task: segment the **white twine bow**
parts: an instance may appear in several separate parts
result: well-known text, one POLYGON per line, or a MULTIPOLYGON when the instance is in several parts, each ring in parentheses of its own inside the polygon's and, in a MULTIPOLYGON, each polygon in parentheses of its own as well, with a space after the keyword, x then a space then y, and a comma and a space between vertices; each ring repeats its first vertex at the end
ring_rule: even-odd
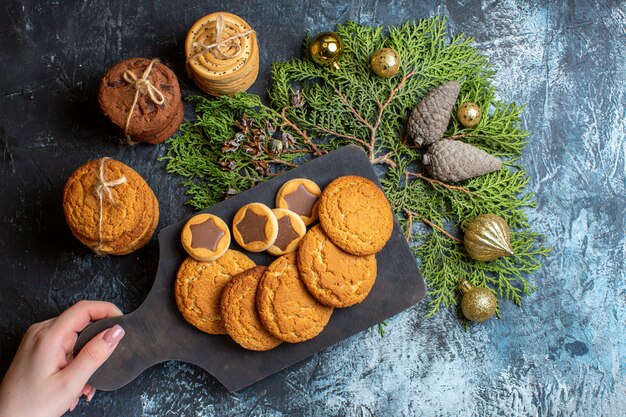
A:
POLYGON ((111 190, 114 187, 123 184, 127 182, 127 178, 123 176, 115 180, 110 181, 106 181, 104 169, 105 167, 105 161, 111 158, 104 157, 100 160, 99 173, 97 179, 97 183, 94 189, 94 191, 99 201, 99 212, 98 231, 99 241, 98 245, 93 251, 98 255, 105 255, 101 250, 103 243, 102 230, 104 197, 105 199, 105 195, 110 203, 115 204, 116 202, 111 190))
POLYGON ((145 70, 139 79, 132 70, 126 70, 123 75, 124 80, 133 86, 136 90, 133 102, 126 120, 124 131, 128 143, 132 145, 136 143, 131 140, 128 129, 132 115, 137 104, 140 95, 148 95, 151 101, 158 105, 163 105, 166 101, 165 97, 160 90, 155 87, 148 78, 154 64, 157 60, 153 59, 145 70))
POLYGON ((216 21, 216 34, 214 43, 207 45, 200 42, 195 42, 191 45, 195 48, 201 48, 201 51, 187 59, 188 62, 198 57, 207 52, 211 51, 221 58, 228 59, 237 57, 241 52, 242 48, 240 43, 232 42, 237 39, 256 32, 253 29, 242 33, 238 33, 225 39, 222 39, 224 28, 224 20, 222 15, 218 14, 216 21), (236 50, 232 53, 226 53, 222 51, 222 48, 230 48, 233 44, 236 50))

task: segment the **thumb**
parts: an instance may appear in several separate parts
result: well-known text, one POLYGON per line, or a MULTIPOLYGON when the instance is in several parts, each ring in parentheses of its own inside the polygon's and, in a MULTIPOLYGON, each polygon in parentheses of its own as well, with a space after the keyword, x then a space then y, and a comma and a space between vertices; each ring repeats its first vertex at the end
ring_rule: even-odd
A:
POLYGON ((108 359, 115 349, 125 333, 124 329, 117 324, 112 327, 100 333, 90 340, 80 351, 63 371, 71 381, 82 388, 97 369, 108 359))

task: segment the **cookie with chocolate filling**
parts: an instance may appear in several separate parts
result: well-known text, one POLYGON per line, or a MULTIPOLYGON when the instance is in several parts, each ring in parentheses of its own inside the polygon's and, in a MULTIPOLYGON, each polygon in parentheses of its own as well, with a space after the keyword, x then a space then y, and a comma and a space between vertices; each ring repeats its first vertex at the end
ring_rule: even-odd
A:
POLYGON ((184 226, 181 235, 181 243, 188 254, 196 260, 206 262, 214 261, 223 255, 229 247, 231 240, 230 232, 226 223, 220 218, 212 214, 207 213, 204 213, 191 217, 184 226))
POLYGON ((240 208, 234 216, 232 230, 233 236, 238 244, 245 249, 251 252, 261 252, 270 248, 276 240, 278 233, 278 223, 276 217, 270 208, 263 204, 255 202, 246 205, 240 208))
POLYGON ((276 217, 278 222, 278 233, 275 243, 266 251, 271 254, 277 256, 292 252, 297 249, 301 239, 303 238, 306 233, 306 227, 303 221, 299 215, 289 210, 278 208, 272 210, 276 217))
POLYGON ((290 210, 298 214, 307 226, 316 221, 318 217, 318 200, 321 194, 321 190, 317 184, 309 179, 301 178, 297 178, 286 182, 279 190, 275 199, 275 204, 277 208, 282 208, 290 210))

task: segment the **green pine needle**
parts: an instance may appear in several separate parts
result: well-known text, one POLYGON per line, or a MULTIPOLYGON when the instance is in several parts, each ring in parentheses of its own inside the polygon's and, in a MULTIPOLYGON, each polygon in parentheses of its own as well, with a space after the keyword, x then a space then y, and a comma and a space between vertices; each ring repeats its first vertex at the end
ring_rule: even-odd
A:
POLYGON ((188 203, 198 210, 209 207, 229 195, 243 191, 313 157, 347 144, 356 144, 364 148, 373 164, 378 166, 382 185, 421 266, 429 288, 430 315, 456 305, 460 296, 456 288, 461 277, 473 284, 493 289, 500 297, 521 305, 522 298, 536 289, 527 278, 541 267, 541 260, 551 249, 541 244, 541 236, 531 231, 524 209, 535 207, 535 196, 525 190, 529 180, 526 172, 518 163, 529 134, 521 128, 520 114, 524 107, 497 101, 492 81, 494 74, 486 58, 472 46, 473 39, 461 35, 448 39, 444 18, 436 17, 387 29, 366 27, 354 22, 339 25, 335 31, 344 39, 344 52, 337 72, 318 66, 306 58, 273 64, 272 86, 269 92, 270 106, 263 104, 258 96, 246 94, 211 99, 192 97, 196 105, 196 119, 183 124, 180 135, 169 139, 166 171, 181 175, 190 198, 188 203), (481 122, 473 129, 463 128, 453 116, 446 135, 472 144, 503 160, 502 170, 450 186, 427 179, 420 168, 423 151, 405 145, 402 139, 408 114, 429 90, 449 80, 461 80, 462 88, 456 104, 468 101, 476 102, 484 112, 481 122), (459 235, 467 222, 484 213, 498 213, 509 223, 515 255, 490 262, 473 261, 454 237, 459 235), (369 70, 369 57, 380 47, 391 47, 400 54, 402 61, 400 73, 388 79, 377 77, 369 70), (244 114, 253 126, 246 130, 236 124, 244 114), (240 143, 230 150, 226 145, 238 136, 240 143), (434 225, 442 230, 432 230, 427 224, 434 225))

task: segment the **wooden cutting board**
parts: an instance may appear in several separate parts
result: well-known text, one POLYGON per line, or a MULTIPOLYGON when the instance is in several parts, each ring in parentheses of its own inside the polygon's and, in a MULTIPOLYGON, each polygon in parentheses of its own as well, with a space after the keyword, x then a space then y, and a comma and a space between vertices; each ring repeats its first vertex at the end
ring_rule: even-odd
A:
MULTIPOLYGON (((180 243, 180 232, 187 218, 162 230, 159 235, 160 258, 156 277, 152 288, 142 305, 132 313, 94 323, 82 332, 76 346, 76 352, 96 334, 117 323, 125 329, 126 334, 111 357, 92 377, 89 383, 99 390, 114 390, 127 384, 150 366, 168 360, 179 360, 196 364, 211 374, 230 391, 237 391, 304 359, 335 343, 364 330, 418 303, 425 295, 425 285, 413 255, 396 220, 393 233, 385 248, 377 255, 378 273, 376 282, 365 302, 349 308, 335 310, 326 328, 314 339, 298 344, 284 343, 268 352, 253 352, 242 348, 225 335, 207 335, 186 322, 177 309, 173 289, 178 268, 187 255, 180 243)), ((282 184, 291 179, 303 177, 315 181, 322 189, 335 178, 345 175, 360 175, 380 184, 365 152, 359 146, 346 146, 302 165, 224 201, 204 211, 219 216, 230 225, 236 210, 249 202, 262 202, 273 208, 276 193, 282 184)), ((241 250, 260 265, 268 265, 276 258, 266 253, 248 253, 233 243, 232 248, 241 250)))

